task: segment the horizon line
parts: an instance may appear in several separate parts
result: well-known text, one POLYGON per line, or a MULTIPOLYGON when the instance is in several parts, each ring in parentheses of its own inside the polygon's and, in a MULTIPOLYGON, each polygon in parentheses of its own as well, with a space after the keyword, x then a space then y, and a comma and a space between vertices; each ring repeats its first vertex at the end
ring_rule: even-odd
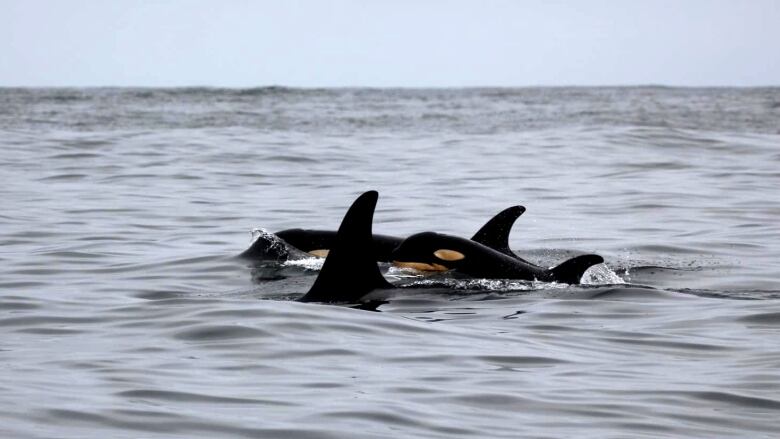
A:
POLYGON ((334 90, 338 89, 417 90, 444 90, 513 89, 536 88, 688 88, 692 89, 717 88, 780 88, 780 84, 748 85, 689 85, 650 83, 637 83, 633 84, 547 84, 525 85, 441 85, 419 86, 400 86, 390 85, 386 86, 368 85, 328 85, 324 86, 272 84, 262 85, 249 85, 245 86, 235 85, 206 85, 202 84, 184 85, 0 85, 0 89, 224 89, 228 90, 267 89, 314 90, 330 89, 334 90))

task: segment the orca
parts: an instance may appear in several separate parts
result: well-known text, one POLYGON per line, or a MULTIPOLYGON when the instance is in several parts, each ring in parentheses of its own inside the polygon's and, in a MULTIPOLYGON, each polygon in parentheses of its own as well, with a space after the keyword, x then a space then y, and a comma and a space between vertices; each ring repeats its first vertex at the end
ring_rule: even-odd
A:
MULTIPOLYGON (((262 234, 257 237, 250 247, 239 255, 244 258, 285 260, 289 255, 291 249, 286 249, 273 239, 273 235, 281 239, 295 250, 319 257, 325 257, 333 246, 337 238, 337 231, 294 228, 280 231, 273 234, 262 234)), ((471 239, 511 256, 515 256, 509 248, 508 241, 509 235, 515 222, 525 211, 525 207, 517 205, 507 208, 497 214, 481 227, 471 239)), ((377 261, 384 262, 392 262, 391 253, 403 242, 404 238, 387 235, 373 234, 373 253, 377 261)))
MULTIPOLYGON (((374 236, 372 232, 373 217, 378 199, 377 191, 368 191, 359 196, 352 204, 344 216, 320 271, 309 291, 298 300, 303 302, 342 303, 357 303, 376 290, 388 290, 397 288, 383 277, 374 254, 374 236)), ((404 259, 408 255, 410 260, 439 264, 477 277, 490 278, 507 278, 563 282, 571 284, 578 284, 584 271, 591 266, 603 262, 603 257, 596 255, 582 255, 566 261, 554 268, 546 269, 532 264, 519 258, 509 251, 513 256, 471 240, 430 232, 424 232, 407 237, 390 255, 394 258, 404 259)), ((506 217, 521 214, 516 207, 514 212, 507 212, 506 217)), ((504 244, 497 240, 494 244, 504 244)))
POLYGON ((378 198, 377 191, 368 191, 359 196, 353 203, 345 215, 337 232, 322 267, 312 287, 299 301, 332 303, 336 302, 355 303, 372 291, 379 289, 391 289, 395 287, 385 280, 379 269, 373 250, 374 244, 372 229, 373 216, 378 198))
POLYGON ((555 267, 547 269, 533 264, 520 258, 512 253, 508 254, 474 241, 454 236, 432 232, 422 232, 408 237, 395 249, 391 255, 395 265, 417 269, 439 271, 453 270, 477 278, 534 280, 550 282, 552 281, 570 284, 579 284, 583 274, 589 267, 604 262, 602 256, 591 254, 581 255, 568 260, 555 267))

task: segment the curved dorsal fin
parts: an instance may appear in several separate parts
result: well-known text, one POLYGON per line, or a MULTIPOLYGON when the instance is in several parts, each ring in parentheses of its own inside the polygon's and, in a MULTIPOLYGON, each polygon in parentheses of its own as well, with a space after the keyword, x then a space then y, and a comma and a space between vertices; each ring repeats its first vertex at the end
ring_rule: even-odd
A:
POLYGON ((500 212, 481 227, 471 239, 474 241, 496 250, 509 256, 516 257, 509 247, 508 239, 514 222, 527 210, 522 206, 513 206, 500 212))
POLYGON ((373 249, 372 220, 379 193, 375 191, 368 191, 357 198, 346 213, 338 230, 336 239, 311 289, 300 300, 304 302, 356 302, 372 290, 393 287, 383 277, 378 267, 373 249))

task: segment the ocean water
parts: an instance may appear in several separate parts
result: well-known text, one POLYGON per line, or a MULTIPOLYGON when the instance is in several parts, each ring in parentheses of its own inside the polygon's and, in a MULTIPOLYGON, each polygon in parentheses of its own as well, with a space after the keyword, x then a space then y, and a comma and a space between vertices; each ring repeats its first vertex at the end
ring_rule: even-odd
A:
POLYGON ((779 437, 780 426, 780 89, 608 88, 441 89, 267 89, 0 89, 0 437, 19 438, 162 438, 175 437, 340 438, 779 437), (295 302, 312 284, 321 261, 310 259, 281 265, 235 257, 251 243, 252 229, 336 228, 352 199, 369 188, 380 191, 374 231, 401 236, 429 229, 469 237, 493 214, 515 203, 528 208, 512 230, 511 247, 525 258, 549 266, 578 251, 600 253, 607 262, 590 270, 581 286, 423 276, 386 267, 388 280, 412 286, 392 291, 384 303, 362 308, 295 302))

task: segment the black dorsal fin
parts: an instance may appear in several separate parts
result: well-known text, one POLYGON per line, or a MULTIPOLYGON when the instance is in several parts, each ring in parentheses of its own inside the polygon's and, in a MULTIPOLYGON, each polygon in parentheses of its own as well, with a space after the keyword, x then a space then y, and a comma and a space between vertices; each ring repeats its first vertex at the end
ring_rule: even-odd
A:
POLYGON ((372 220, 379 193, 375 191, 367 191, 357 198, 346 213, 338 230, 335 242, 328 255, 318 276, 310 290, 300 300, 304 302, 341 302, 354 303, 374 289, 393 288, 382 275, 378 267, 373 250, 372 220))
POLYGON ((593 254, 587 254, 575 257, 568 260, 551 269, 550 272, 552 280, 569 284, 579 284, 584 273, 591 266, 604 262, 604 260, 601 256, 593 254))
POLYGON ((512 257, 516 257, 509 247, 509 236, 514 222, 527 210, 522 206, 513 206, 502 211, 493 217, 470 239, 512 257))

